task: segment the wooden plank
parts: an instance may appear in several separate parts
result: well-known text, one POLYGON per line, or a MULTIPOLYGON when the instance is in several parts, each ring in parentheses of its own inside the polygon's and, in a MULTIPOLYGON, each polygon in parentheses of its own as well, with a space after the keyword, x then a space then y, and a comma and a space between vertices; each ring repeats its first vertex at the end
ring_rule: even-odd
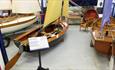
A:
POLYGON ((21 55, 22 54, 18 52, 6 65, 5 68, 5 70, 10 70, 16 63, 21 55))

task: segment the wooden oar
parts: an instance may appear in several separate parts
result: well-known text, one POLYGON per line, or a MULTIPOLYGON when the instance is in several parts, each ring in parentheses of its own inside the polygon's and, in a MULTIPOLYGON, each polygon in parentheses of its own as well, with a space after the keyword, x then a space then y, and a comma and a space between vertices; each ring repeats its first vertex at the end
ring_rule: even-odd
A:
POLYGON ((10 70, 16 63, 21 55, 22 54, 18 52, 6 65, 5 68, 5 70, 10 70))
POLYGON ((23 47, 21 46, 20 45, 19 50, 13 58, 6 64, 5 69, 6 70, 10 70, 16 63, 20 57, 23 52, 23 47))
MULTIPOLYGON (((6 64, 5 69, 6 70, 10 70, 16 63, 20 57, 23 52, 23 46, 20 45, 19 48, 19 50, 13 58, 6 64)), ((23 37, 24 36, 25 36, 35 30, 41 27, 41 25, 39 25, 39 27, 38 25, 36 29, 36 26, 34 30, 33 28, 33 30, 26 33, 23 34, 25 35, 20 36, 17 38, 15 39, 19 39, 23 37)), ((35 35, 38 35, 38 33, 35 33, 35 35)), ((26 41, 27 41, 27 40, 26 39, 26 41)))

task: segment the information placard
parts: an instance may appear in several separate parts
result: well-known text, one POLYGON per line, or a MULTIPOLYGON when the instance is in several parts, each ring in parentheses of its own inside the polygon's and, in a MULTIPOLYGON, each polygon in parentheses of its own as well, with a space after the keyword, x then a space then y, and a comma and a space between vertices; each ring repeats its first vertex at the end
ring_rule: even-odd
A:
POLYGON ((29 49, 30 47, 30 51, 39 50, 49 48, 49 44, 46 36, 42 36, 40 37, 32 37, 28 39, 29 41, 29 47, 30 45, 29 49))

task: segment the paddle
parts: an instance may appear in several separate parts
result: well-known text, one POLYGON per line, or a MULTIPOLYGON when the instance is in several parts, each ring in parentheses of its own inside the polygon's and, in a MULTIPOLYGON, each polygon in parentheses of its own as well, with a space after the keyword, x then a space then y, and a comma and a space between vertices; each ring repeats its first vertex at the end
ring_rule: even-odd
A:
POLYGON ((20 45, 19 50, 13 58, 6 64, 5 69, 6 70, 10 70, 16 63, 20 57, 23 52, 23 47, 21 46, 20 45))

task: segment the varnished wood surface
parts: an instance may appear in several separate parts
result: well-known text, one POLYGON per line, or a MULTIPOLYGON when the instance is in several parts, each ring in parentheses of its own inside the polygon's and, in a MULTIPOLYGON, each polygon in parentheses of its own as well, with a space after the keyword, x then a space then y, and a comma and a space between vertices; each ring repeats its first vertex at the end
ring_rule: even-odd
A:
POLYGON ((89 10, 88 10, 84 13, 82 21, 80 24, 80 31, 81 29, 81 28, 85 28, 85 30, 89 28, 87 27, 92 27, 96 20, 99 19, 98 13, 95 11, 97 10, 91 9, 89 10))
POLYGON ((36 19, 36 17, 33 18, 26 21, 16 23, 16 22, 12 24, 4 25, 1 25, 4 23, 1 23, 1 24, 0 28, 4 28, 14 26, 26 23, 36 19))
POLYGON ((10 70, 16 63, 21 55, 22 54, 18 52, 6 65, 5 68, 5 70, 10 70))
MULTIPOLYGON (((104 36, 104 38, 102 38, 102 39, 97 37, 97 35, 98 35, 96 31, 92 32, 91 31, 92 37, 92 39, 94 47, 97 51, 103 54, 110 55, 111 55, 112 47, 112 40, 113 42, 112 36, 104 36), (95 34, 94 35, 94 33, 95 33, 95 34)), ((115 36, 115 32, 113 32, 114 37, 115 36)), ((114 54, 115 56, 115 52, 114 50, 114 54)), ((115 48, 114 49, 115 51, 115 48)))
MULTIPOLYGON (((97 23, 96 21, 92 28, 93 30, 97 30, 100 31, 102 20, 102 18, 99 18, 97 21, 97 23)), ((110 20, 109 27, 113 30, 115 30, 115 18, 111 17, 110 16, 110 20)), ((109 30, 108 27, 107 23, 103 28, 104 32, 105 31, 109 30)))

